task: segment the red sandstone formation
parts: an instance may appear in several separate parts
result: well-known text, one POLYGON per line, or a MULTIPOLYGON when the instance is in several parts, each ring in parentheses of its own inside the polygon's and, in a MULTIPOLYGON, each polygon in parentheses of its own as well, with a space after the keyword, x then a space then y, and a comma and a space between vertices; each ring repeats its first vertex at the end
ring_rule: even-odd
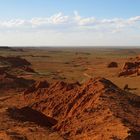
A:
POLYGON ((81 85, 77 83, 70 84, 62 82, 57 82, 50 84, 46 81, 33 85, 31 89, 29 88, 26 92, 25 90, 24 98, 27 103, 32 109, 42 113, 47 116, 57 120, 58 123, 53 126, 53 129, 59 132, 64 138, 72 140, 90 139, 94 140, 105 139, 123 139, 130 140, 130 139, 134 140, 140 138, 140 116, 137 114, 140 114, 140 100, 139 96, 137 96, 119 89, 118 87, 108 80, 103 78, 94 78, 96 79, 91 79, 85 83, 81 85))
POLYGON ((138 61, 134 61, 130 62, 126 62, 124 65, 122 72, 119 73, 119 76, 128 76, 134 74, 135 74, 139 75, 140 73, 140 69, 139 71, 140 67, 140 62, 138 61))
POLYGON ((4 90, 15 89, 29 87, 32 83, 33 85, 34 80, 28 80, 23 78, 19 78, 13 75, 9 74, 5 72, 3 72, 5 71, 1 69, 0 72, 0 90, 6 89, 4 90))
POLYGON ((5 64, 9 64, 13 67, 19 67, 27 65, 26 66, 32 65, 27 61, 28 60, 18 57, 6 57, 0 56, 0 62, 1 62, 5 64))
POLYGON ((6 57, 0 56, 0 62, 6 69, 6 71, 10 71, 12 69, 16 69, 14 68, 18 69, 25 70, 23 71, 34 73, 35 71, 30 67, 31 65, 31 63, 27 61, 27 60, 20 57, 6 57))

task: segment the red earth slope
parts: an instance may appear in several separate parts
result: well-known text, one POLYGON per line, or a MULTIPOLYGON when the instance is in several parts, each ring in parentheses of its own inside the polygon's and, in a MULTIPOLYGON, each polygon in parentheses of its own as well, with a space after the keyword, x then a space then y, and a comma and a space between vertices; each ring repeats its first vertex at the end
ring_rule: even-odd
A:
POLYGON ((130 139, 134 140, 140 137, 140 116, 137 114, 140 114, 140 97, 124 91, 120 89, 110 81, 106 79, 102 78, 94 78, 96 79, 91 79, 85 83, 81 85, 78 83, 74 83, 70 84, 62 82, 48 83, 47 81, 39 82, 32 86, 32 87, 25 91, 24 98, 27 103, 31 108, 57 120, 58 123, 54 126, 53 125, 54 130, 58 131, 64 138, 69 139, 90 139, 94 140, 105 139, 124 139, 128 140, 130 139))

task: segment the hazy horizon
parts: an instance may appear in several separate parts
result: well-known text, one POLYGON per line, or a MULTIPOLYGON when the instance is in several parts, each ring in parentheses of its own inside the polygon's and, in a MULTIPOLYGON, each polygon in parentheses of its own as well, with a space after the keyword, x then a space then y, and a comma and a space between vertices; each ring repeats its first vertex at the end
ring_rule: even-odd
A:
POLYGON ((18 46, 14 45, 16 46, 0 46, 0 48, 28 48, 26 47, 31 48, 83 48, 90 49, 90 48, 97 49, 112 49, 110 48, 115 49, 140 49, 140 46, 38 46, 34 45, 20 46, 22 45, 18 46))

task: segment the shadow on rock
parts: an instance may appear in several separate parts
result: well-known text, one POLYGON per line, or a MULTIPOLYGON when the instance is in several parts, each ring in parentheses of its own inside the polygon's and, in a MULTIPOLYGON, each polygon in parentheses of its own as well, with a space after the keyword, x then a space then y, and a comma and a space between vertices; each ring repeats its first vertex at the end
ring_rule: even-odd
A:
POLYGON ((9 116, 14 119, 17 120, 25 122, 26 121, 33 122, 41 126, 50 127, 55 126, 53 125, 57 124, 57 120, 56 120, 41 113, 37 111, 32 109, 33 108, 27 107, 25 107, 20 109, 16 108, 11 108, 7 109, 9 116))

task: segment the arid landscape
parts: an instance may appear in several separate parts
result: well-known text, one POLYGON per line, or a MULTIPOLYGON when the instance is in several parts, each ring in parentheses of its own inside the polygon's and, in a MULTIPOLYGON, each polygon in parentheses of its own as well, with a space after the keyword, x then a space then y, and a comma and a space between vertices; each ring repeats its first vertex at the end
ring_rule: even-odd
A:
POLYGON ((62 47, 18 47, 1 47, 0 50, 0 140, 139 140, 140 136, 140 57, 140 49, 120 48, 92 48, 84 47, 86 48, 62 47))

